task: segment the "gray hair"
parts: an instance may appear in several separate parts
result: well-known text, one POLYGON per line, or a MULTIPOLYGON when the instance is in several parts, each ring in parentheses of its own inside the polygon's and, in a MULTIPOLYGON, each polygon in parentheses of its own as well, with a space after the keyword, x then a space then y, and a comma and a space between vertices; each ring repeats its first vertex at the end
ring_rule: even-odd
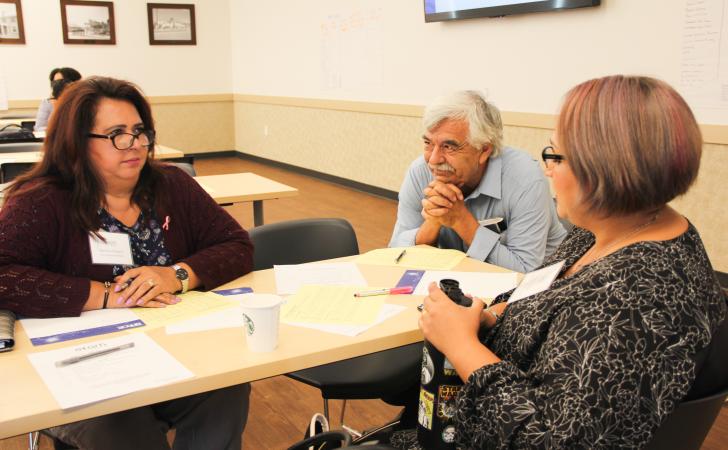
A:
POLYGON ((492 156, 497 156, 502 148, 503 128, 500 112, 496 106, 487 102, 482 94, 476 91, 459 91, 438 98, 424 110, 423 123, 426 130, 431 130, 443 121, 450 119, 467 121, 469 133, 468 142, 474 147, 480 149, 489 143, 493 148, 492 156))

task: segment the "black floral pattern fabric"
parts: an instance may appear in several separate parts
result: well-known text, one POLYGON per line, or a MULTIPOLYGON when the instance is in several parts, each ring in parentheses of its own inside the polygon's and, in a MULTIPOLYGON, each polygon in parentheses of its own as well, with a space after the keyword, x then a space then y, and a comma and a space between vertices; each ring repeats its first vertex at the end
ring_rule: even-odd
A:
MULTIPOLYGON (((456 414, 458 447, 480 449, 525 448, 640 448, 645 446, 660 423, 676 406, 688 391, 696 376, 695 355, 709 344, 712 336, 726 315, 726 303, 696 229, 691 224, 686 232, 673 240, 640 242, 625 247, 590 264, 569 278, 557 278, 550 289, 510 304, 493 328, 483 335, 483 343, 503 360, 499 363, 485 366, 473 372, 458 397, 456 414)), ((576 227, 543 266, 565 260, 564 272, 594 244, 593 234, 576 227)), ((390 441, 398 448, 417 449, 416 434, 411 430, 396 433, 390 441)), ((496 302, 508 301, 510 292, 497 297, 496 302)))

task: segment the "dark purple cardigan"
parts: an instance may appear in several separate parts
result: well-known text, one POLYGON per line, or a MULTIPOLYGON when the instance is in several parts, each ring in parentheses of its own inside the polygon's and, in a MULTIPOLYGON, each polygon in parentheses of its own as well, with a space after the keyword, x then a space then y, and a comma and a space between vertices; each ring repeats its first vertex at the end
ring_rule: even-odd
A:
MULTIPOLYGON (((72 225, 68 211, 70 207, 70 192, 49 185, 24 196, 12 198, 0 211, 0 309, 7 309, 28 317, 76 316, 80 314, 89 294, 90 280, 113 281, 111 265, 92 265, 88 235, 72 225)), ((164 166, 165 181, 160 189, 168 189, 174 201, 172 209, 160 208, 154 212, 162 224, 169 215, 169 230, 163 230, 165 244, 175 262, 186 262, 203 282, 199 289, 209 290, 252 271, 253 248, 246 231, 199 186, 193 179, 177 168, 164 166)))

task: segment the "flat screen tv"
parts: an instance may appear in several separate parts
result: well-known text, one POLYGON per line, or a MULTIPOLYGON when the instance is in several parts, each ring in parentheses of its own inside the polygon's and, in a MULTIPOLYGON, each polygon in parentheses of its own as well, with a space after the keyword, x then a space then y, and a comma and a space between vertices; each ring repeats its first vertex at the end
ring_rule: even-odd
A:
POLYGON ((498 17, 508 15, 527 13, 597 6, 602 0, 473 0, 424 0, 425 22, 432 22, 475 18, 480 17, 498 17))

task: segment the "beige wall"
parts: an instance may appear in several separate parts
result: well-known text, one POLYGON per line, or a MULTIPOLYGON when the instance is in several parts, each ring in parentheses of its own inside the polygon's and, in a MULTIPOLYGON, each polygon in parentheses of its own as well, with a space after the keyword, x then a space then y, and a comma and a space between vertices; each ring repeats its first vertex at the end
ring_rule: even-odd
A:
MULTIPOLYGON (((235 95, 235 148, 242 152, 318 171, 398 192, 405 171, 409 163, 421 153, 420 137, 422 132, 419 114, 420 108, 410 106, 378 105, 331 101, 273 98, 235 95)), ((705 148, 698 180, 688 194, 673 202, 674 206, 695 224, 702 236, 712 262, 716 269, 728 272, 728 242, 724 228, 728 220, 728 211, 723 204, 727 193, 725 182, 728 178, 728 145, 708 143, 705 148)), ((504 113, 505 141, 508 145, 526 150, 537 159, 551 134, 550 124, 554 122, 546 116, 504 113)), ((710 140, 724 140, 725 129, 707 127, 706 132, 710 140)))

